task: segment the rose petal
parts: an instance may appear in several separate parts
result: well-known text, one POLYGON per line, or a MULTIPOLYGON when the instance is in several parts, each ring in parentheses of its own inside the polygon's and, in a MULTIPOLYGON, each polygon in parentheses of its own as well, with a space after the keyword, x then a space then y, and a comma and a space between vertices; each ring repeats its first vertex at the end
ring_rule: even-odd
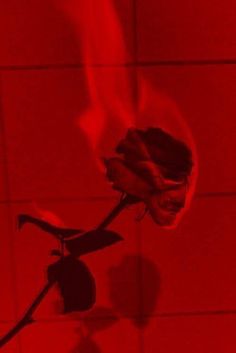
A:
POLYGON ((116 149, 116 152, 120 154, 123 154, 124 159, 128 162, 134 161, 138 161, 143 159, 146 158, 142 156, 141 153, 135 144, 127 139, 122 139, 124 140, 121 140, 116 149))
POLYGON ((140 161, 141 160, 149 160, 150 158, 150 154, 139 132, 139 130, 135 129, 129 129, 127 133, 126 138, 119 143, 117 147, 117 152, 122 154, 123 152, 125 160, 127 158, 127 154, 130 155, 131 153, 137 157, 138 156, 140 161))
POLYGON ((138 175, 146 181, 150 186, 158 191, 159 190, 163 190, 164 188, 164 181, 162 177, 162 173, 160 168, 154 163, 151 161, 135 161, 137 162, 133 162, 127 163, 131 170, 132 170, 138 175))
POLYGON ((159 128, 148 128, 143 134, 143 139, 150 155, 152 160, 156 163, 165 166, 170 172, 171 170, 170 177, 174 176, 177 178, 178 174, 180 174, 180 179, 182 175, 186 175, 190 173, 193 165, 192 158, 192 154, 190 148, 182 141, 178 140, 163 130, 159 128))
POLYGON ((152 195, 146 202, 147 207, 150 214, 155 223, 163 227, 168 227, 174 225, 176 218, 176 214, 167 210, 166 210, 160 206, 158 196, 156 195, 152 195))
POLYGON ((113 158, 106 160, 107 172, 108 179, 113 182, 113 187, 116 189, 143 200, 149 195, 152 189, 151 185, 135 173, 126 165, 124 161, 118 158, 113 158))
POLYGON ((146 201, 146 205, 151 216, 156 223, 162 226, 168 227, 172 227, 176 225, 182 216, 184 211, 187 189, 185 185, 181 185, 172 190, 163 191, 157 194, 152 194, 146 201))

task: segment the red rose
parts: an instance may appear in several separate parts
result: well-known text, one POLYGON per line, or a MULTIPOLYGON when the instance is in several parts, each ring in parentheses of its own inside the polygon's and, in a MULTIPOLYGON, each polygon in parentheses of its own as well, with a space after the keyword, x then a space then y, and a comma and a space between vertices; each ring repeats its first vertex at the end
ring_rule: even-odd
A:
POLYGON ((159 128, 150 128, 144 131, 136 129, 129 129, 125 138, 117 146, 116 151, 120 156, 105 160, 108 178, 113 184, 113 188, 134 197, 139 201, 143 201, 147 209, 155 222, 160 225, 165 226, 171 226, 175 224, 177 219, 184 207, 188 190, 188 183, 191 173, 193 164, 191 151, 183 142, 176 139, 166 132, 159 128))

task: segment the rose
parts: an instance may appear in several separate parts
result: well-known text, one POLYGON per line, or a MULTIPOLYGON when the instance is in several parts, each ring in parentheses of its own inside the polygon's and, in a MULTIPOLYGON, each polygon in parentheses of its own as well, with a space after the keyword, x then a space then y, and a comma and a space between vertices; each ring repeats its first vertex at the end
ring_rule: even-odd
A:
POLYGON ((107 170, 107 177, 113 183, 113 188, 133 197, 137 201, 144 201, 147 210, 158 225, 169 227, 176 224, 185 207, 189 181, 193 165, 191 152, 187 145, 172 136, 160 128, 148 128, 147 130, 129 129, 125 138, 117 145, 116 152, 121 156, 105 159, 105 163, 107 170))

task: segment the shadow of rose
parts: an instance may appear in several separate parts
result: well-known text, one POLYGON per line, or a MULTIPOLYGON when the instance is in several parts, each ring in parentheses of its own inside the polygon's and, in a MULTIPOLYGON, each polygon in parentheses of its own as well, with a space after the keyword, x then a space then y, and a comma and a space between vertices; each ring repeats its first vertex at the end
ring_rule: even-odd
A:
POLYGON ((150 318, 157 304, 161 284, 160 275, 154 263, 148 259, 140 255, 126 255, 119 265, 110 269, 108 273, 109 280, 108 284, 110 295, 110 299, 114 309, 120 316, 129 318, 136 327, 141 328, 147 326, 150 318))

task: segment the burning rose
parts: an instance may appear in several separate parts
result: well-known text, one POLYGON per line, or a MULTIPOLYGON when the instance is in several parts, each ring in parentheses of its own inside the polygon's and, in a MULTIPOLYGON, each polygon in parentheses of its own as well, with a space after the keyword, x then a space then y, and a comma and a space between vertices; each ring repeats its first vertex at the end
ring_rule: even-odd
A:
POLYGON ((186 199, 188 191, 189 181, 192 170, 193 164, 191 151, 183 142, 176 139, 160 128, 148 128, 147 130, 129 129, 125 138, 117 145, 116 152, 121 156, 111 158, 105 160, 108 178, 113 184, 113 188, 134 197, 138 201, 143 201, 148 211, 155 222, 162 226, 169 227, 175 225, 183 211, 186 204, 186 199))

